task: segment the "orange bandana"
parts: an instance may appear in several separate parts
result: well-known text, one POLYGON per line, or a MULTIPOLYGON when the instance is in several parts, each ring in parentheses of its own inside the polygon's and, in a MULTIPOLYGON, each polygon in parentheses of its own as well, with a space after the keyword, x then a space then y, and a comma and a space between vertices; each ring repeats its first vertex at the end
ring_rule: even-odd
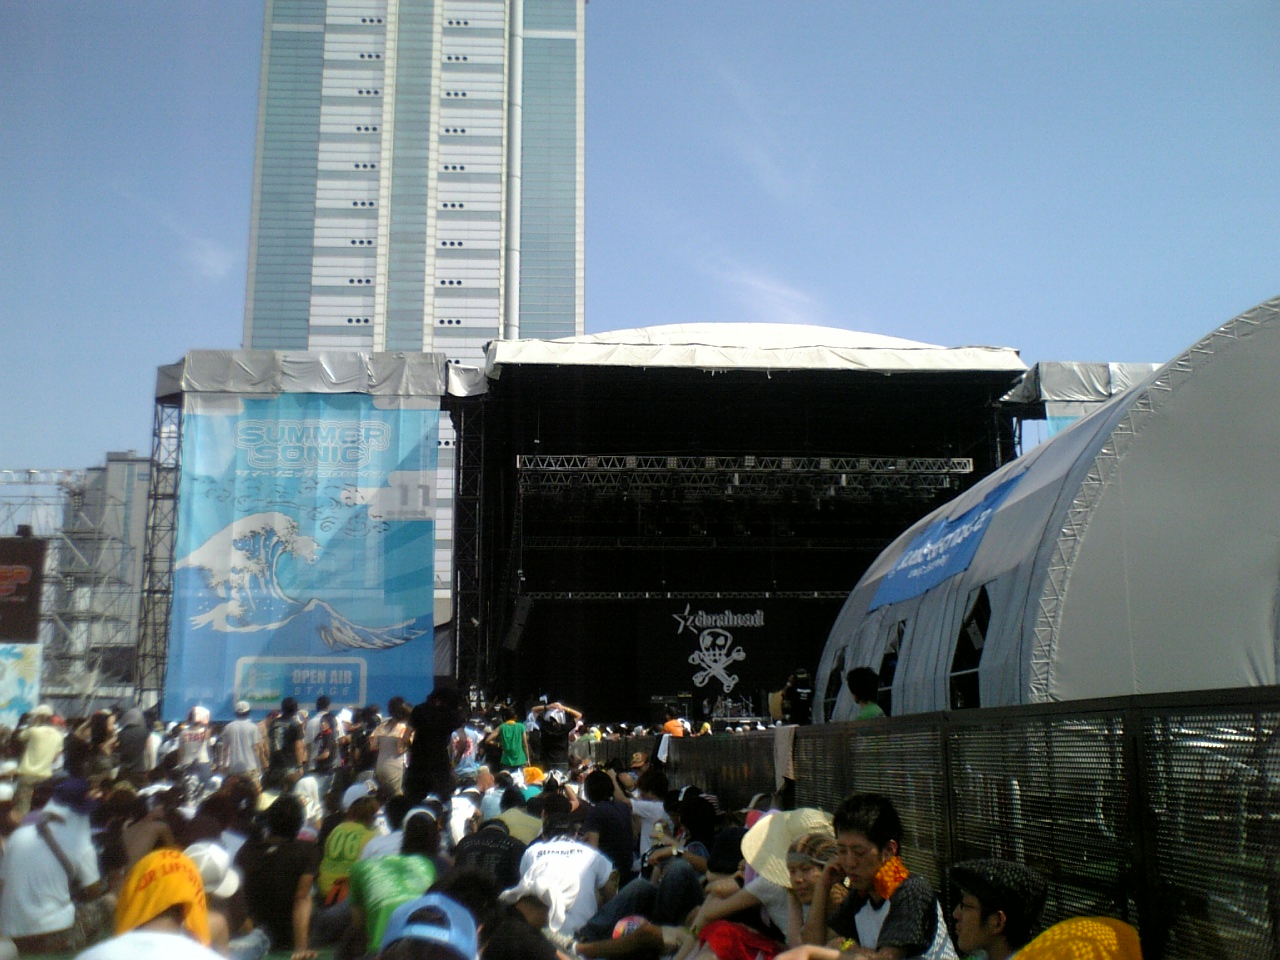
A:
POLYGON ((879 869, 873 879, 873 885, 876 895, 883 900, 888 900, 898 888, 909 876, 909 872, 900 857, 895 855, 886 861, 879 869))
POLYGON ((200 872, 191 859, 177 849, 162 849, 145 856, 129 871, 119 897, 115 920, 115 932, 119 935, 140 927, 175 905, 183 907, 183 925, 202 945, 209 946, 210 940, 206 897, 200 872))

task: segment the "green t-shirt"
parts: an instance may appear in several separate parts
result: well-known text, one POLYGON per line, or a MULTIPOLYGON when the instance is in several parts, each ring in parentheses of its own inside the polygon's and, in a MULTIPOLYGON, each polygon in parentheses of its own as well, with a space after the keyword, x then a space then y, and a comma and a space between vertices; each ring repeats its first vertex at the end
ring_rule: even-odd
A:
POLYGON ((369 953, 374 954, 379 950, 382 938, 391 915, 398 906, 422 895, 432 886, 436 878, 435 867, 429 858, 419 855, 390 855, 358 861, 351 869, 349 898, 352 906, 364 910, 369 953))
POLYGON ((356 863, 365 844, 375 835, 376 831, 356 821, 344 821, 334 828, 326 841, 317 879, 317 883, 321 896, 326 898, 335 883, 348 877, 352 866, 356 863))
POLYGON ((862 707, 855 718, 857 720, 863 720, 881 718, 885 716, 884 710, 875 702, 869 702, 862 707))
POLYGON ((525 730, 524 724, 517 721, 503 723, 499 728, 502 747, 501 764, 507 767, 524 767, 529 763, 524 747, 523 741, 525 730))

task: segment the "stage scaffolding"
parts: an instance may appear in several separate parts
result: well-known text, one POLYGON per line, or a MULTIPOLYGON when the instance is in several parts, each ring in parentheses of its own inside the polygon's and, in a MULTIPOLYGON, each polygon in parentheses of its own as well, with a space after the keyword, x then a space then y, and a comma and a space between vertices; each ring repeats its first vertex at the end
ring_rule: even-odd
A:
POLYGON ((152 452, 141 601, 138 667, 138 684, 140 699, 148 705, 158 702, 164 690, 173 586, 172 578, 177 517, 182 413, 182 395, 175 394, 157 398, 153 423, 152 452))

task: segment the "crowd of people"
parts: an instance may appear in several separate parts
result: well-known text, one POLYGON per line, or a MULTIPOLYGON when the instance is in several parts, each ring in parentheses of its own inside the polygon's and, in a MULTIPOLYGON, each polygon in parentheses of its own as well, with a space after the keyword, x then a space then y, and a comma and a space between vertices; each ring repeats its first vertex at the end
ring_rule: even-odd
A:
MULTIPOLYGON (((322 950, 339 960, 486 960, 621 957, 687 960, 836 960, 842 958, 1140 957, 1132 927, 1104 918, 1081 918, 1037 934, 1048 886, 1031 868, 1003 860, 974 860, 950 868, 948 910, 923 876, 910 870, 901 821, 890 798, 868 792, 847 797, 835 810, 777 809, 782 797, 758 795, 742 810, 729 810, 695 784, 674 785, 658 756, 641 753, 599 768, 570 747, 574 738, 591 736, 580 711, 545 697, 521 720, 509 704, 487 718, 472 717, 458 692, 440 688, 415 707, 396 697, 385 708, 336 709, 322 696, 307 710, 288 697, 265 720, 253 720, 249 703, 235 704, 236 720, 217 726, 200 706, 172 729, 155 729, 136 708, 99 712, 80 724, 65 724, 45 705, 32 710, 8 740, 9 758, 0 765, 0 958, 55 952, 91 960, 259 959, 272 950, 311 960, 322 950)), ((670 709, 660 732, 693 735, 670 709)))

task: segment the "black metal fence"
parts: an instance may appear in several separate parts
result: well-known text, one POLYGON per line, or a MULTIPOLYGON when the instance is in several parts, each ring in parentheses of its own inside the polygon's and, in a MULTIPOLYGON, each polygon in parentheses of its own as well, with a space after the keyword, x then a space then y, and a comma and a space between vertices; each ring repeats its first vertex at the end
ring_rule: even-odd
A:
MULTIPOLYGON (((831 809, 848 793, 874 790, 894 799, 904 822, 906 863, 937 885, 947 864, 981 855, 1018 860, 1038 869, 1051 881, 1045 923, 1083 914, 1115 916, 1138 926, 1148 958, 1280 958, 1280 688, 1262 688, 965 711, 796 728, 791 750, 796 804, 831 809)), ((775 731, 672 741, 668 767, 673 783, 693 783, 717 795, 728 808, 740 807, 756 792, 774 790, 776 763, 785 763, 788 751, 775 743, 791 734, 775 731)), ((652 751, 656 743, 650 738, 594 744, 597 760, 652 751)))

